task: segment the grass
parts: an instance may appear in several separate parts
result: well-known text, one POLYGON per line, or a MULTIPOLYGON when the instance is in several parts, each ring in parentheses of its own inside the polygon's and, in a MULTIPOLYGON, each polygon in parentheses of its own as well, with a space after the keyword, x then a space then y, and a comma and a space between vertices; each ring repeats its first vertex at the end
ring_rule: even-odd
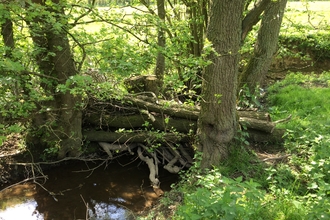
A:
POLYGON ((283 19, 284 24, 289 23, 293 24, 292 23, 292 22, 296 24, 298 23, 305 26, 309 26, 320 27, 320 25, 329 25, 330 23, 330 16, 329 18, 330 10, 330 2, 328 1, 324 1, 298 2, 292 2, 292 1, 287 3, 287 5, 284 20, 283 19))
POLYGON ((178 207, 173 219, 252 219, 281 220, 288 219, 292 220, 317 219, 330 219, 330 204, 329 200, 330 190, 330 150, 329 146, 330 140, 329 127, 330 101, 330 71, 319 75, 313 74, 303 74, 298 72, 289 74, 283 81, 275 83, 269 90, 268 100, 271 105, 271 112, 274 120, 285 117, 289 114, 293 115, 291 122, 280 125, 288 130, 285 140, 284 152, 292 156, 286 161, 273 164, 268 164, 257 162, 257 154, 252 150, 238 145, 232 150, 229 160, 220 166, 203 173, 198 167, 198 163, 183 176, 183 181, 173 190, 173 194, 180 192, 183 197, 183 203, 178 207))

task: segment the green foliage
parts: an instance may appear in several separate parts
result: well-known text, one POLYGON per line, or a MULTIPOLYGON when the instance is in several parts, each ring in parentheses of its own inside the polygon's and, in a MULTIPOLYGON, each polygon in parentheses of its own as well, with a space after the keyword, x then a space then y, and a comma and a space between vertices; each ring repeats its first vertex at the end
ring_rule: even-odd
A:
POLYGON ((279 40, 280 40, 280 46, 278 56, 299 58, 305 60, 312 59, 315 61, 323 61, 329 59, 330 55, 330 50, 329 20, 327 19, 329 11, 329 2, 314 2, 303 1, 299 2, 289 3, 286 10, 279 40))
POLYGON ((243 109, 253 109, 257 108, 258 109, 262 109, 263 107, 260 102, 261 99, 264 95, 265 93, 258 85, 255 89, 255 91, 250 91, 250 90, 245 83, 242 88, 239 91, 237 105, 238 108, 243 109))
MULTIPOLYGON (((330 166, 330 151, 328 145, 330 139, 329 132, 330 123, 328 115, 330 114, 329 102, 330 94, 329 84, 330 72, 325 72, 319 75, 312 74, 306 75, 299 73, 292 73, 287 76, 285 80, 276 84, 270 88, 270 92, 269 99, 272 106, 271 110, 275 119, 279 118, 288 113, 292 113, 292 120, 283 126, 288 129, 286 147, 289 152, 294 154, 290 162, 290 167, 285 170, 289 173, 281 176, 291 177, 284 182, 277 182, 277 185, 290 185, 293 191, 299 195, 305 195, 300 197, 301 201, 308 202, 309 206, 307 210, 309 211, 308 215, 313 219, 322 216, 325 218, 329 217, 329 207, 328 198, 330 190, 329 180, 330 166), (311 211, 310 207, 317 207, 318 213, 314 216, 311 211)), ((276 170, 277 175, 280 170, 276 170)))
MULTIPOLYGON (((184 201, 183 205, 179 207, 176 213, 175 219, 255 219, 257 213, 262 213, 263 209, 261 199, 265 196, 265 192, 260 189, 260 185, 252 180, 243 182, 241 177, 235 179, 227 178, 220 173, 218 169, 206 170, 202 172, 198 169, 198 165, 195 165, 186 175, 184 180, 185 184, 184 183, 181 189, 184 196, 184 201)), ((201 156, 197 155, 197 159, 201 156)))

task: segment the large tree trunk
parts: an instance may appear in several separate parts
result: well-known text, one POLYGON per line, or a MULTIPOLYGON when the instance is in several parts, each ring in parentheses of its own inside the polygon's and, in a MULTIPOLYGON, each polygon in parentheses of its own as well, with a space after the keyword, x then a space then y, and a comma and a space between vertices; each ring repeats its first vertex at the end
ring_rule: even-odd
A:
POLYGON ((203 76, 202 94, 203 100, 201 104, 201 110, 198 125, 198 133, 199 140, 198 149, 203 153, 201 165, 203 168, 218 164, 221 160, 227 156, 228 151, 228 147, 234 136, 237 128, 236 105, 236 93, 240 43, 241 37, 241 25, 243 13, 244 0, 231 0, 215 1, 211 1, 210 12, 209 25, 207 29, 207 37, 213 44, 216 53, 211 53, 208 58, 213 63, 205 69, 203 76))
POLYGON ((254 56, 250 60, 247 66, 240 77, 240 89, 245 83, 251 92, 253 92, 256 86, 261 84, 271 64, 273 57, 277 50, 277 43, 283 16, 287 1, 288 0, 278 0, 276 1, 271 1, 268 6, 265 10, 263 18, 261 22, 261 26, 258 32, 258 36, 257 41, 255 45, 254 52, 254 56))
POLYGON ((68 79, 77 73, 74 60, 71 52, 69 42, 66 31, 67 27, 63 22, 65 16, 63 7, 58 0, 51 1, 57 6, 45 5, 41 3, 37 5, 29 5, 28 10, 35 10, 36 7, 41 9, 41 13, 28 22, 32 38, 37 52, 36 59, 40 72, 45 75, 58 80, 45 79, 41 79, 41 87, 48 96, 53 97, 52 100, 40 103, 40 109, 41 113, 34 118, 33 123, 34 128, 38 130, 40 136, 38 138, 42 141, 38 143, 45 147, 58 148, 58 157, 62 158, 67 155, 76 156, 80 153, 80 149, 82 142, 82 135, 81 131, 82 123, 82 113, 78 106, 80 102, 80 97, 70 94, 70 87, 65 91, 56 91, 59 86, 67 86, 68 79), (52 15, 54 23, 48 16, 52 15), (61 27, 55 26, 54 21, 57 25, 61 24, 61 27))

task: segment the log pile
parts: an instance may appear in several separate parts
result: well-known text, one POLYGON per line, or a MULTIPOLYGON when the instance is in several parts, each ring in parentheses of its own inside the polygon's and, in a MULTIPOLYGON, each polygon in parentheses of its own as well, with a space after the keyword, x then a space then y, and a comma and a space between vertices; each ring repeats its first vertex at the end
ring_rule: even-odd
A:
MULTIPOLYGON (((92 99, 89 104, 84 113, 84 138, 89 141, 98 142, 101 148, 107 153, 110 158, 116 153, 126 151, 132 154, 136 153, 139 158, 147 164, 150 170, 150 181, 155 188, 159 187, 158 172, 158 166, 161 165, 167 170, 172 173, 176 173, 185 167, 190 167, 193 162, 193 153, 192 144, 195 133, 197 129, 197 123, 199 112, 198 106, 193 106, 182 104, 176 102, 157 99, 155 96, 139 95, 128 95, 121 100, 100 101, 92 99)), ((237 111, 240 127, 245 129, 249 134, 249 141, 256 142, 281 142, 284 131, 276 128, 276 124, 280 122, 272 122, 268 113, 252 111, 237 111)))

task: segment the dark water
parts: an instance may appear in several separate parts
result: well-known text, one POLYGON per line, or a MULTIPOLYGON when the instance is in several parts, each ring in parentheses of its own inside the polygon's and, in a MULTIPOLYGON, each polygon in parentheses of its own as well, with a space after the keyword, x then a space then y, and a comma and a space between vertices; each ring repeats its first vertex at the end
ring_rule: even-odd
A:
MULTIPOLYGON (((148 177, 149 171, 146 165, 138 161, 134 162, 127 160, 120 161, 121 165, 114 161, 106 166, 105 165, 93 171, 83 172, 97 166, 98 164, 79 162, 74 162, 54 168, 44 173, 48 178, 47 182, 42 185, 45 189, 34 183, 21 184, 0 193, 0 220, 30 220, 43 219, 47 220, 98 219, 119 219, 117 220, 135 219, 137 214, 146 209, 159 199, 159 196, 155 193, 150 185, 148 177)), ((161 187, 164 191, 170 190, 170 185, 176 181, 176 176, 170 175, 165 170, 160 171, 161 187)))

